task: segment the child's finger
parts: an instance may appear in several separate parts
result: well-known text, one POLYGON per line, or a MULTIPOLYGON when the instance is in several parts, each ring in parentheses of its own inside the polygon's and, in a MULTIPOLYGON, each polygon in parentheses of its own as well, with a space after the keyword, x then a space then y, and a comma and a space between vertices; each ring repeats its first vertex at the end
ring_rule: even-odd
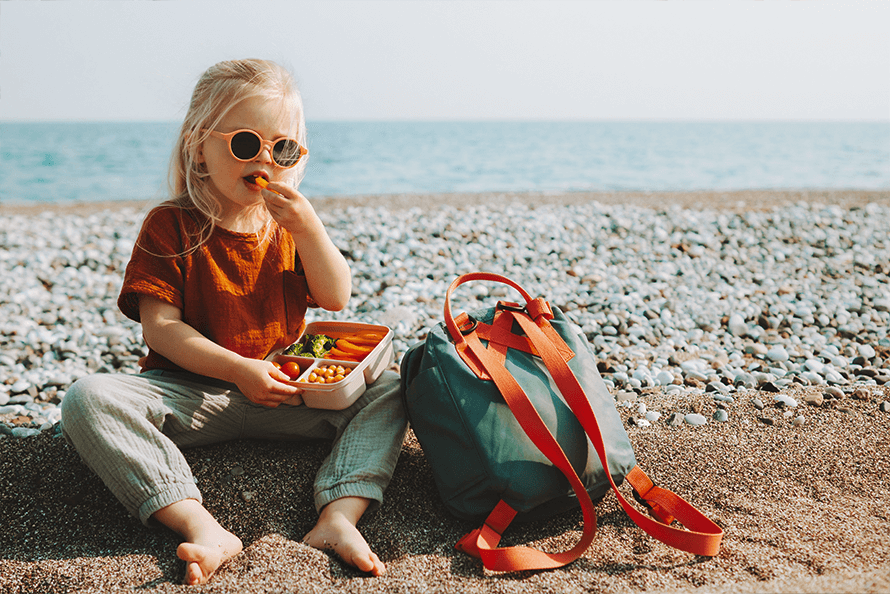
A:
POLYGON ((291 381, 289 377, 282 381, 276 381, 275 385, 269 388, 268 393, 271 397, 285 399, 298 393, 301 389, 287 382, 291 381))
POLYGON ((270 182, 263 191, 264 197, 273 198, 282 198, 290 200, 296 199, 298 197, 298 193, 292 186, 279 182, 270 182))
POLYGON ((299 390, 292 394, 280 394, 269 392, 253 401, 258 404, 272 408, 274 408, 286 401, 291 399, 295 394, 301 392, 299 390))
POLYGON ((282 206, 286 202, 286 198, 279 195, 273 193, 267 190, 264 190, 262 196, 268 208, 277 208, 282 206))
POLYGON ((275 368, 269 373, 272 377, 280 382, 286 383, 290 381, 291 377, 279 369, 275 368))

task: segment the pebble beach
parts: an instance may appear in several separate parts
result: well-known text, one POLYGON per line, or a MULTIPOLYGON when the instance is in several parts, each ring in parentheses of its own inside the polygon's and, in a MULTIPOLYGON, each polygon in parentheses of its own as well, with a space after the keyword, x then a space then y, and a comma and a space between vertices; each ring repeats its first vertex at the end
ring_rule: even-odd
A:
MULTIPOLYGON (((471 592, 673 592, 849 592, 890 590, 890 516, 890 229, 890 191, 824 191, 411 195, 315 199, 317 209, 353 268, 353 296, 347 309, 333 314, 312 310, 309 320, 345 319, 391 326, 397 359, 441 319, 445 290, 457 275, 478 270, 503 274, 560 308, 588 338, 644 469, 716 520, 726 531, 721 555, 703 560, 665 547, 638 531, 609 497, 599 506, 600 532, 583 559, 559 571, 508 576, 492 575, 451 547, 469 527, 450 517, 438 501, 422 452, 410 432, 387 501, 363 531, 390 569, 384 578, 366 578, 298 541, 314 520, 309 485, 325 451, 317 444, 227 444, 190 451, 195 475, 210 508, 244 535, 246 550, 203 588, 184 588, 172 533, 147 529, 125 514, 59 435, 60 405, 71 382, 93 372, 135 373, 145 349, 139 325, 123 317, 116 305, 123 273, 148 203, 0 205, 0 591, 303 592, 471 592), (295 456, 317 462, 308 470, 286 462, 295 456)), ((518 528, 514 540, 565 549, 578 530, 579 512, 518 528)), ((503 286, 474 282, 460 287, 452 305, 456 311, 478 309, 517 295, 503 286)))

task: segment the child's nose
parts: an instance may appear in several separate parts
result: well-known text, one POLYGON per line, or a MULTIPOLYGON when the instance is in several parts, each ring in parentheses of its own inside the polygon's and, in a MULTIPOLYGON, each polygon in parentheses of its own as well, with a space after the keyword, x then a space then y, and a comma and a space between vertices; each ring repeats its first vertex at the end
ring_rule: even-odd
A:
POLYGON ((256 158, 256 160, 265 163, 273 163, 272 154, 273 146, 264 144, 256 158))

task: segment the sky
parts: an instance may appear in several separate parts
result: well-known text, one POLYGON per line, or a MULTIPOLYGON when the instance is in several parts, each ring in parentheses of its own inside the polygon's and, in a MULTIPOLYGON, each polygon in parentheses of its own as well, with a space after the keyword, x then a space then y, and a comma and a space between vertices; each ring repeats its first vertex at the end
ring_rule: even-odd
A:
POLYGON ((296 75, 309 120, 659 120, 676 121, 751 120, 890 121, 890 3, 885 0, 756 1, 752 0, 498 0, 351 0, 292 0, 0 1, 0 121, 181 121, 194 83, 207 66, 224 59, 259 57, 280 61, 296 75))

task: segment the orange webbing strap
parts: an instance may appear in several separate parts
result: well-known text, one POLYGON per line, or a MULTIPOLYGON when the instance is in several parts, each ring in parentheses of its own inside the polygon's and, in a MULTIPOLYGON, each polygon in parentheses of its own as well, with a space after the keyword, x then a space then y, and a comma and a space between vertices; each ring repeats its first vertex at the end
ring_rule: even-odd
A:
POLYGON ((713 556, 718 553, 723 531, 689 503, 671 492, 654 486, 641 470, 634 468, 628 476, 628 481, 656 517, 662 519, 665 523, 658 522, 644 515, 626 501, 608 471, 608 462, 601 432, 592 409, 583 390, 551 337, 558 337, 556 344, 564 343, 548 320, 543 300, 534 300, 520 287, 509 278, 487 273, 471 273, 457 278, 447 290, 444 311, 446 328, 454 341, 456 351, 471 369, 478 369, 492 378, 522 428, 535 445, 566 476, 577 496, 583 512, 584 527, 580 541, 569 551, 558 553, 546 553, 527 547, 496 548, 502 534, 516 513, 504 502, 498 504, 482 527, 462 538, 457 547, 469 553, 481 557, 486 567, 496 571, 507 571, 556 568, 567 564, 578 558, 593 540, 596 527, 596 514, 588 493, 557 442, 516 380, 504 366, 500 353, 490 351, 483 346, 475 332, 467 330, 464 337, 450 311, 450 294, 460 284, 474 280, 485 280, 505 283, 518 290, 526 301, 528 310, 535 313, 533 322, 525 312, 506 310, 521 326, 532 346, 539 354, 566 401, 583 427, 596 451, 612 488, 623 508, 638 526, 653 537, 674 547, 698 555, 713 556), (676 517, 689 531, 668 526, 671 516, 676 517))
MULTIPOLYGON (((499 302, 499 308, 513 306, 517 309, 526 309, 534 318, 551 319, 553 315, 550 305, 542 298, 533 299, 522 287, 510 279, 501 275, 482 272, 475 272, 462 275, 456 278, 446 291, 444 307, 444 320, 445 326, 454 343, 456 352, 470 369, 481 379, 490 379, 482 369, 480 364, 471 354, 463 337, 463 333, 469 333, 480 325, 477 321, 471 320, 467 314, 461 314, 455 318, 451 312, 451 295, 456 288, 467 282, 480 280, 497 282, 508 285, 517 291, 525 301, 525 306, 503 302, 499 302)), ((549 332, 557 345, 560 341, 558 334, 551 326, 549 332)), ((564 355, 569 359, 575 355, 572 351, 563 345, 564 355)), ((514 347, 524 350, 529 348, 524 337, 517 337, 524 345, 514 347)), ((499 344, 506 344, 509 348, 514 345, 499 341, 499 337, 495 336, 494 341, 499 344)), ((514 337, 507 340, 513 341, 514 337)))
POLYGON ((495 355, 498 366, 502 366, 505 364, 508 348, 520 348, 524 350, 531 348, 527 340, 514 334, 510 331, 512 324, 512 318, 499 310, 494 317, 492 325, 484 329, 480 328, 477 331, 477 336, 488 339, 488 349, 495 355), (502 340, 498 340, 498 336, 502 338, 508 336, 518 338, 523 341, 523 345, 506 343, 502 340))
POLYGON ((625 478, 632 487, 634 496, 637 501, 647 507, 650 515, 660 522, 666 524, 671 524, 675 519, 664 505, 673 493, 656 486, 652 480, 637 466, 634 466, 625 478))
MULTIPOLYGON (((455 321, 459 329, 468 333, 473 332, 481 339, 489 342, 488 348, 495 353, 501 365, 505 362, 508 348, 518 349, 536 355, 527 339, 523 336, 513 335, 510 329, 513 322, 511 316, 497 315, 504 313, 499 311, 496 315, 492 325, 472 319, 468 314, 462 313, 455 317, 455 321)), ((461 358, 468 367, 480 380, 491 380, 490 376, 474 358, 463 353, 461 358)))
MULTIPOLYGON (((501 365, 505 362, 507 349, 516 349, 540 357, 537 352, 525 336, 515 335, 512 331, 513 317, 498 309, 495 314, 491 325, 474 319, 464 312, 454 318, 457 327, 463 332, 469 333, 474 332, 480 339, 488 342, 488 349, 496 353, 501 365)), ((463 361, 478 378, 484 380, 491 380, 490 376, 474 358, 466 353, 466 349, 460 354, 463 361)), ((567 361, 571 360, 575 354, 554 330, 554 340, 561 356, 567 361)))
POLYGON ((503 500, 495 508, 482 527, 463 537, 456 546, 460 550, 481 558, 485 567, 491 570, 505 572, 523 570, 552 569, 561 567, 575 560, 588 548, 594 537, 596 526, 596 514, 589 494, 561 448, 514 377, 498 360, 497 356, 484 347, 474 332, 465 337, 467 346, 492 378, 523 430, 544 455, 567 477, 581 504, 584 522, 584 527, 580 541, 569 552, 547 553, 530 547, 520 546, 497 548, 501 535, 516 514, 503 500))
POLYGON ((512 314, 542 357, 547 368, 568 404, 581 424, 598 454, 608 480, 622 507, 639 527, 655 538, 675 548, 698 555, 713 556, 718 553, 723 533, 722 529, 685 500, 670 491, 655 486, 641 470, 635 469, 629 476, 629 481, 658 518, 668 519, 672 516, 690 530, 685 530, 659 522, 642 514, 624 498, 608 471, 608 462, 602 436, 594 413, 576 377, 563 359, 552 349, 547 347, 547 337, 538 325, 550 323, 545 320, 532 321, 522 314, 512 314))

